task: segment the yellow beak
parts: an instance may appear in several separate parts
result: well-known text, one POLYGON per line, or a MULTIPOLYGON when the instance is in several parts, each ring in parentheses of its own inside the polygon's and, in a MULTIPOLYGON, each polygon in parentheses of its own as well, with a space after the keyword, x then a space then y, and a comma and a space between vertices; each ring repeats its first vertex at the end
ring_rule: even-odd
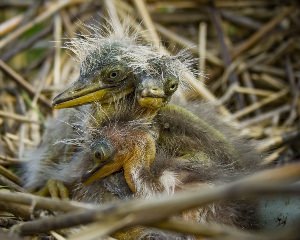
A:
POLYGON ((92 84, 79 79, 79 80, 73 83, 73 85, 63 92, 55 97, 52 104, 55 109, 69 108, 78 106, 98 101, 102 103, 108 103, 112 101, 115 101, 127 95, 133 91, 133 86, 129 85, 129 86, 125 85, 117 86, 106 85, 100 82, 92 84))
POLYGON ((53 100, 53 104, 54 109, 60 109, 73 107, 83 105, 91 102, 100 101, 103 99, 107 92, 107 89, 102 89, 85 95, 79 96, 76 98, 69 100, 64 101, 60 99, 62 101, 60 102, 54 101, 58 99, 56 98, 53 100))

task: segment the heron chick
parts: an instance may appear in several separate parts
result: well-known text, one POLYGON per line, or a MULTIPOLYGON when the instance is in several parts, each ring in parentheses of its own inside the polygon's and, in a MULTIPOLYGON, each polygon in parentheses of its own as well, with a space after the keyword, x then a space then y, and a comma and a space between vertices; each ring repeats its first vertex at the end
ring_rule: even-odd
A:
MULTIPOLYGON (((161 194, 169 194, 186 189, 197 186, 197 190, 215 186, 230 180, 234 177, 239 177, 242 172, 235 167, 216 160, 207 153, 198 150, 198 154, 187 156, 180 158, 181 150, 173 142, 174 150, 168 149, 158 146, 155 154, 155 158, 150 164, 146 162, 147 152, 145 148, 149 136, 157 139, 155 127, 155 123, 150 124, 141 120, 131 119, 132 115, 122 111, 119 115, 115 114, 113 118, 101 123, 101 127, 97 127, 97 123, 85 131, 84 138, 71 139, 71 141, 65 140, 65 143, 79 145, 79 150, 74 154, 72 162, 61 166, 62 175, 73 176, 71 197, 76 200, 100 203, 131 198, 146 198, 161 194), (128 169, 119 167, 119 172, 111 172, 106 175, 106 170, 110 170, 110 164, 129 165, 128 169), (105 176, 98 176, 89 184, 82 184, 90 174, 98 171, 105 176), (139 164, 130 165, 131 159, 136 157, 141 158, 139 164), (126 179, 126 171, 131 180, 126 179), (94 170, 95 162, 99 167, 94 170)), ((234 202, 222 202, 184 212, 181 216, 186 220, 200 222, 206 221, 250 228, 254 222, 253 206, 245 201, 236 201, 234 202)), ((118 239, 128 239, 132 232, 124 231, 118 239)), ((135 232, 135 239, 145 234, 149 230, 135 232)), ((194 138, 188 142, 195 141, 199 141, 194 138)))
MULTIPOLYGON (((147 118, 150 122, 156 115, 158 110, 166 105, 182 80, 181 72, 190 65, 188 61, 184 62, 184 53, 176 56, 165 56, 157 52, 150 46, 139 44, 132 35, 122 38, 116 37, 112 31, 108 36, 97 33, 93 36, 73 39, 68 47, 75 52, 80 62, 80 75, 78 80, 53 100, 54 108, 67 108, 79 106, 78 110, 87 112, 86 116, 91 115, 100 123, 114 114, 115 106, 126 109, 130 104, 132 110, 131 114, 133 119, 147 118), (80 106, 90 102, 90 106, 80 106)), ((32 159, 25 167, 25 186, 29 188, 40 188, 45 182, 48 175, 43 172, 55 171, 57 164, 72 161, 72 154, 77 151, 73 147, 59 144, 60 140, 73 138, 76 133, 84 131, 85 126, 90 125, 91 118, 76 119, 71 110, 62 110, 59 115, 58 122, 53 122, 49 124, 39 148, 28 153, 26 158, 32 159), (73 125, 76 123, 77 128, 66 128, 66 124, 73 125)), ((52 189, 56 187, 63 188, 61 183, 50 181, 52 189)), ((57 192, 67 192, 64 188, 57 192)), ((48 186, 41 192, 47 191, 48 186)))
MULTIPOLYGON (((157 123, 159 131, 158 145, 168 148, 173 148, 172 142, 181 142, 181 155, 197 154, 197 149, 201 148, 200 156, 204 151, 217 161, 227 164, 239 165, 243 168, 245 164, 256 166, 257 154, 251 153, 247 155, 248 149, 241 150, 240 142, 235 140, 235 133, 228 137, 222 132, 222 126, 214 127, 212 122, 206 121, 204 115, 195 114, 191 111, 185 110, 188 105, 166 105, 177 88, 179 82, 183 82, 184 72, 190 70, 193 62, 187 55, 182 53, 176 56, 165 56, 146 46, 137 44, 135 38, 128 35, 121 40, 112 32, 107 36, 103 36, 98 32, 91 36, 72 40, 69 44, 69 48, 76 53, 81 64, 81 74, 79 79, 68 89, 54 99, 54 106, 58 108, 73 107, 94 102, 94 109, 101 109, 101 113, 97 115, 97 111, 91 112, 99 121, 104 111, 109 116, 112 112, 114 107, 109 111, 108 107, 120 100, 126 109, 126 104, 134 104, 133 109, 139 109, 137 118, 141 118, 141 112, 150 119, 157 123), (107 75, 105 62, 106 56, 112 64, 108 69, 113 69, 121 64, 126 64, 120 69, 130 69, 128 73, 124 71, 112 72, 116 77, 118 85, 109 86, 103 84, 107 75), (130 86, 130 90, 126 91, 121 87, 120 88, 126 96, 121 96, 117 94, 109 100, 111 104, 107 104, 106 94, 98 94, 98 88, 102 93, 116 88, 118 92, 118 86, 130 86), (193 138, 198 140, 189 142, 193 138), (97 75, 97 81, 93 80, 97 75), (255 157, 250 158, 251 154, 255 157)), ((206 109, 203 104, 199 107, 206 109)), ((207 111, 205 114, 212 115, 207 111)))

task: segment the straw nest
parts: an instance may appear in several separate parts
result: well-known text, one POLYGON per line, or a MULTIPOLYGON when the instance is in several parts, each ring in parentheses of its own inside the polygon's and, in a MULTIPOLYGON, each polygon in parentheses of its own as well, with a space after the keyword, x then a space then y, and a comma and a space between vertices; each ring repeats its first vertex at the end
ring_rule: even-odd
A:
POLYGON ((54 239, 65 239, 62 228, 72 228, 79 225, 87 225, 72 235, 70 239, 92 239, 107 236, 127 226, 143 225, 178 232, 189 233, 210 238, 233 239, 294 239, 298 237, 296 228, 291 227, 273 232, 250 232, 213 224, 193 224, 167 218, 176 213, 222 199, 234 199, 239 197, 278 194, 299 194, 299 189, 294 185, 283 185, 278 183, 289 183, 300 179, 299 152, 299 123, 300 63, 299 59, 300 47, 300 34, 299 29, 300 13, 297 1, 270 1, 266 0, 252 1, 245 0, 185 1, 134 0, 130 1, 94 1, 74 0, 52 1, 16 0, 12 1, 1 1, 0 48, 0 127, 1 131, 0 148, 0 238, 5 239, 23 239, 24 235, 43 237, 50 236, 54 239), (157 200, 133 200, 112 206, 108 205, 100 206, 38 197, 26 192, 22 185, 18 172, 25 149, 39 144, 44 128, 45 119, 57 115, 51 107, 51 99, 69 83, 75 80, 78 75, 78 67, 70 55, 62 46, 77 33, 85 34, 84 24, 100 25, 104 23, 103 16, 107 18, 107 11, 113 23, 123 19, 129 22, 132 29, 140 33, 142 40, 163 53, 175 54, 186 48, 199 60, 193 65, 194 69, 204 73, 196 80, 187 75, 182 78, 190 87, 178 96, 187 100, 202 99, 210 102, 216 106, 221 116, 240 130, 240 134, 258 141, 258 150, 266 156, 261 164, 267 167, 278 166, 272 170, 268 170, 237 182, 197 192, 191 192, 157 200), (50 214, 54 217, 43 217, 50 214))

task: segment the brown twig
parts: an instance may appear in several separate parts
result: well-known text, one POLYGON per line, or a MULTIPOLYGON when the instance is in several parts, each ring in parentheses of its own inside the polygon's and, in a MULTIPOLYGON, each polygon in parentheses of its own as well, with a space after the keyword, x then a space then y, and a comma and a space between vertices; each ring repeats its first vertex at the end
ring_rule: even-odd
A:
POLYGON ((17 217, 20 217, 24 219, 25 220, 29 220, 31 217, 31 211, 30 207, 18 204, 16 204, 8 202, 4 202, 0 201, 0 209, 1 211, 5 211, 13 214, 17 217))
POLYGON ((21 185, 21 181, 19 177, 9 170, 0 165, 0 174, 4 176, 15 183, 19 185, 21 185))
POLYGON ((133 0, 133 1, 141 16, 147 29, 152 37, 152 40, 157 49, 160 49, 161 46, 159 37, 157 33, 154 25, 152 21, 149 13, 145 4, 144 0, 133 0))
POLYGON ((21 187, 15 183, 4 176, 2 175, 0 175, 0 184, 4 186, 6 186, 11 189, 17 191, 21 192, 25 192, 25 190, 21 187))
POLYGON ((50 17, 58 11, 58 10, 63 8, 69 5, 69 4, 82 2, 83 1, 75 0, 62 0, 64 1, 60 1, 54 4, 50 7, 48 9, 33 20, 29 22, 23 26, 19 28, 15 31, 13 32, 9 35, 4 38, 0 41, 0 49, 1 49, 21 35, 26 31, 28 30, 39 23, 45 21, 46 19, 50 17))
POLYGON ((263 37, 267 34, 279 23, 286 17, 291 14, 294 10, 294 8, 287 8, 282 11, 267 23, 263 26, 256 32, 250 37, 245 41, 234 49, 233 53, 233 57, 235 58, 239 56, 242 53, 250 48, 263 37))
POLYGON ((132 200, 128 202, 122 202, 118 204, 108 204, 99 208, 95 208, 91 210, 73 212, 55 217, 51 217, 21 224, 13 230, 23 235, 49 231, 49 230, 66 228, 78 225, 91 223, 97 221, 101 222, 114 221, 121 221, 125 218, 129 217, 130 221, 125 221, 122 227, 128 227, 136 225, 148 225, 163 220, 173 214, 176 214, 188 209, 199 207, 212 202, 222 200, 226 200, 249 196, 260 196, 263 194, 277 194, 281 192, 299 194, 299 190, 298 186, 285 186, 281 184, 293 182, 300 179, 300 164, 291 164, 277 169, 267 170, 250 176, 235 182, 212 188, 201 189, 201 191, 189 191, 178 193, 175 195, 157 199, 147 200, 132 200))
POLYGON ((30 119, 30 118, 17 114, 8 112, 3 112, 5 111, 0 110, 0 116, 4 118, 15 119, 13 120, 20 121, 26 123, 37 124, 41 124, 41 122, 35 121, 30 119))
POLYGON ((288 94, 289 93, 289 89, 284 89, 280 91, 276 93, 275 93, 264 99, 251 105, 246 107, 239 111, 233 114, 232 115, 232 119, 235 119, 240 118, 262 107, 284 96, 288 94))
MULTIPOLYGON (((221 17, 219 11, 214 7, 210 7, 212 8, 209 8, 212 19, 213 24, 215 27, 221 49, 221 53, 225 68, 229 67, 232 61, 232 59, 228 48, 226 43, 225 42, 225 35, 222 26, 221 21, 221 17)), ((234 84, 238 86, 240 85, 239 82, 238 78, 235 72, 233 70, 228 76, 229 84, 234 84)), ((242 107, 245 106, 245 101, 243 95, 237 94, 236 98, 235 96, 235 101, 238 109, 244 108, 242 107)))
MULTIPOLYGON (((11 68, 5 63, 1 60, 0 61, 0 68, 15 81, 22 87, 32 95, 33 95, 35 94, 35 90, 33 86, 32 86, 19 74, 11 68)), ((42 96, 39 96, 39 101, 49 108, 53 108, 52 107, 51 103, 47 99, 42 96)))
POLYGON ((45 209, 55 211, 67 212, 86 209, 91 209, 96 206, 94 206, 87 204, 77 203, 79 202, 67 201, 58 200, 42 197, 41 197, 26 193, 16 193, 6 192, 0 191, 0 201, 8 201, 12 203, 16 203, 31 206, 35 209, 45 209))
POLYGON ((198 66, 200 74, 199 80, 202 82, 204 82, 204 75, 201 73, 205 71, 206 54, 206 50, 207 32, 207 25, 205 22, 201 22, 199 25, 199 32, 198 36, 199 40, 199 68, 198 66))

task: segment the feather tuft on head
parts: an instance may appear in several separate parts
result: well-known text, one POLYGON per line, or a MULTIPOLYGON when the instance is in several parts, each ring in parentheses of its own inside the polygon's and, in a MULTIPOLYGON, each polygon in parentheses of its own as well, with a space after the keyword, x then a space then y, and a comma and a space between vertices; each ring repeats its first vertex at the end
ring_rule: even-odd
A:
POLYGON ((141 37, 145 33, 139 33, 132 29, 129 22, 123 22, 122 27, 123 31, 120 33, 118 28, 114 28, 112 23, 110 21, 106 21, 100 28, 94 25, 84 25, 86 34, 80 34, 66 42, 65 47, 67 49, 74 53, 75 57, 80 64, 81 75, 86 75, 93 74, 97 67, 98 66, 108 64, 114 62, 125 62, 135 74, 143 71, 160 73, 162 74, 167 72, 178 78, 180 82, 183 82, 184 75, 183 73, 188 71, 195 76, 200 74, 192 67, 196 62, 186 50, 182 50, 178 54, 171 56, 161 53, 151 45, 141 41, 141 37), (163 71, 156 66, 163 65, 163 71))

